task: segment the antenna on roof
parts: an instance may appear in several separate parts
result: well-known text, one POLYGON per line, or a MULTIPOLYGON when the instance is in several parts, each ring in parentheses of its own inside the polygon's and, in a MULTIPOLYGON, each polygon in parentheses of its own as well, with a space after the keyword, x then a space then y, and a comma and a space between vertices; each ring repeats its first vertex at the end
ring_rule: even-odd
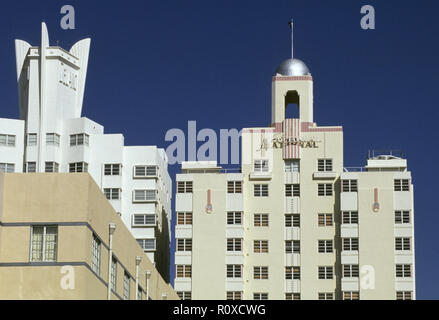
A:
POLYGON ((293 19, 291 19, 288 23, 291 29, 291 59, 295 58, 294 57, 293 44, 293 19))

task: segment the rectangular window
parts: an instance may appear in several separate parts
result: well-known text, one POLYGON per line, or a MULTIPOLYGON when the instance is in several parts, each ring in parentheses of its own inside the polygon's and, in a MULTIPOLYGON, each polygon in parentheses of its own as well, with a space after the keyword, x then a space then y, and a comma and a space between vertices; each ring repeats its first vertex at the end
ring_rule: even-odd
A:
POLYGON ((133 214, 132 217, 132 226, 155 226, 156 224, 156 215, 154 214, 133 214))
POLYGON ((36 162, 27 162, 26 165, 25 172, 30 173, 35 173, 36 171, 36 162))
POLYGON ((35 133, 30 133, 28 134, 27 135, 27 146, 36 146, 37 144, 37 134, 35 133))
POLYGON ((45 162, 45 172, 48 173, 59 172, 59 164, 55 162, 45 162))
POLYGON ((299 160, 285 160, 285 172, 300 172, 300 164, 299 160))
POLYGON ((242 239, 240 238, 228 238, 227 241, 227 251, 230 252, 241 252, 242 250, 242 239))
POLYGON ((397 291, 396 294, 396 300, 412 300, 412 292, 410 291, 397 291))
POLYGON ((103 188, 104 194, 108 200, 119 200, 120 198, 120 189, 116 188, 103 188))
POLYGON ((253 299, 256 300, 268 300, 268 293, 263 293, 257 292, 259 293, 254 293, 253 295, 253 299))
POLYGON ((318 295, 318 300, 334 300, 334 294, 331 292, 319 292, 318 295))
POLYGON ((242 265, 227 265, 226 268, 226 274, 227 278, 242 278, 242 265))
POLYGON ((177 291, 177 294, 181 300, 191 300, 191 291, 177 291))
POLYGON ((289 266, 285 267, 285 279, 288 280, 292 280, 292 279, 296 280, 300 280, 300 267, 296 266, 289 266))
POLYGON ((88 163, 84 162, 78 162, 74 163, 70 163, 69 166, 69 172, 72 173, 88 172, 88 163))
POLYGON ((268 227, 269 225, 269 215, 267 214, 254 214, 254 226, 257 227, 268 227))
POLYGON ((180 225, 192 225, 192 212, 177 212, 177 224, 180 225))
POLYGON ((158 168, 156 165, 138 165, 134 166, 134 176, 135 178, 150 177, 156 177, 158 168))
POLYGON ((176 265, 176 272, 177 278, 190 278, 191 276, 191 265, 176 265))
POLYGON ((359 300, 359 292, 357 291, 347 291, 343 292, 343 300, 359 300))
POLYGON ((130 300, 130 277, 129 275, 125 270, 124 275, 124 281, 123 292, 123 296, 124 300, 130 300))
POLYGON ((300 240, 286 240, 285 243, 285 252, 288 253, 300 253, 300 240))
POLYGON ((410 191, 409 180, 410 179, 395 179, 394 182, 394 191, 410 191))
POLYGON ((50 145, 59 146, 60 144, 60 135, 55 133, 47 133, 46 136, 46 145, 50 145))
POLYGON ((285 214, 285 227, 300 227, 300 214, 285 214))
POLYGON ((300 300, 300 293, 285 293, 285 300, 300 300))
POLYGON ((242 181, 228 181, 227 184, 227 192, 230 193, 242 193, 242 181))
POLYGON ((242 292, 240 291, 228 291, 226 294, 226 300, 242 300, 242 292))
POLYGON ((343 238, 343 250, 350 251, 358 251, 359 246, 359 242, 358 238, 343 238))
POLYGON ((104 175, 108 176, 109 175, 116 175, 116 176, 120 175, 121 171, 121 164, 105 164, 104 167, 104 175))
POLYGON ((269 195, 268 188, 268 184, 255 184, 254 187, 254 196, 257 197, 268 197, 269 195))
POLYGON ((358 192, 357 180, 342 180, 342 192, 358 192))
POLYGON ((227 225, 242 225, 243 220, 242 217, 243 213, 241 212, 227 212, 227 225))
POLYGON ((321 253, 332 253, 333 251, 333 240, 318 240, 318 252, 321 253))
POLYGON ((358 224, 358 212, 356 211, 343 211, 342 214, 342 223, 345 224, 358 224))
POLYGON ((343 277, 347 278, 358 277, 359 277, 359 265, 357 264, 344 264, 343 267, 343 277))
POLYGON ((300 195, 300 185, 298 184, 286 184, 285 187, 285 195, 286 197, 290 197, 294 196, 295 197, 299 197, 300 195))
POLYGON ((0 163, 0 171, 3 171, 5 173, 11 173, 15 172, 15 164, 11 163, 0 163))
POLYGON ((268 253, 269 249, 268 240, 254 240, 254 253, 268 253))
POLYGON ((178 181, 177 184, 177 193, 192 193, 193 191, 193 182, 191 181, 178 181))
POLYGON ((117 260, 113 257, 112 256, 111 267, 111 290, 116 291, 117 275, 117 260))
POLYGON ((148 239, 136 239, 137 241, 144 251, 155 251, 156 249, 156 240, 155 238, 152 238, 148 239))
POLYGON ((332 160, 333 159, 318 159, 318 171, 321 172, 329 172, 333 171, 332 160))
POLYGON ((142 300, 143 298, 143 292, 141 287, 139 286, 138 285, 137 300, 142 300))
POLYGON ((399 237, 395 238, 395 250, 398 251, 410 251, 411 249, 411 239, 408 237, 399 237))
POLYGON ((75 146, 84 145, 88 146, 89 144, 89 135, 84 133, 80 134, 76 134, 70 135, 70 146, 75 146))
POLYGON ((148 190, 142 189, 144 190, 134 190, 133 193, 133 202, 142 202, 153 201, 157 200, 157 191, 155 190, 148 190))
POLYGON ((333 267, 334 266, 319 266, 318 269, 318 278, 321 279, 333 279, 334 272, 333 267))
POLYGON ((402 211, 395 211, 395 224, 410 224, 410 211, 406 210, 402 211))
POLYGON ((328 226, 332 226, 333 224, 333 215, 330 213, 321 213, 323 214, 318 214, 318 226, 321 227, 328 226))
POLYGON ((332 184, 318 184, 318 196, 332 196, 333 192, 333 188, 332 184))
POLYGON ((192 239, 188 238, 178 238, 180 239, 176 239, 177 245, 177 251, 192 251, 192 239))
POLYGON ((42 262, 57 261, 57 233, 58 229, 57 226, 31 226, 31 251, 30 255, 31 257, 31 261, 42 262))
POLYGON ((16 137, 15 135, 1 134, 0 135, 0 146, 2 146, 15 147, 16 137))
POLYGON ((91 265, 92 271, 96 273, 98 275, 100 275, 100 269, 101 249, 101 242, 98 237, 94 234, 93 233, 92 242, 92 261, 91 265))
POLYGON ((269 279, 268 278, 268 266, 255 266, 254 269, 254 279, 263 280, 269 279))
POLYGON ((263 160, 259 159, 254 161, 254 172, 268 172, 269 170, 268 160, 263 160))

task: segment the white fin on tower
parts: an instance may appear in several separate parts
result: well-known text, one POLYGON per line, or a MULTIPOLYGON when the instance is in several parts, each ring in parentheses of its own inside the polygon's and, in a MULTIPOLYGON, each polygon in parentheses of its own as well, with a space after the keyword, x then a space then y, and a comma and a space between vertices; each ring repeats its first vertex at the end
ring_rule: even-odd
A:
POLYGON ((75 43, 70 49, 70 53, 79 59, 80 68, 78 78, 78 85, 77 106, 78 110, 81 115, 83 101, 84 93, 86 78, 88 63, 90 46, 91 40, 90 38, 86 38, 75 43))

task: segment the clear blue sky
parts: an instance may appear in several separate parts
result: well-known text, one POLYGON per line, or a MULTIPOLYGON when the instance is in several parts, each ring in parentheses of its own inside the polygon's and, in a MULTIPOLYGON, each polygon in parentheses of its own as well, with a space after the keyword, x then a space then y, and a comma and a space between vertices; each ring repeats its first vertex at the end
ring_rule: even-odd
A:
MULTIPOLYGON (((92 37, 92 44, 84 103, 84 115, 104 125, 107 133, 123 133, 127 145, 155 144, 167 147, 164 137, 169 128, 186 129, 188 120, 196 120, 198 128, 237 128, 269 125, 271 113, 271 77, 278 64, 290 55, 288 19, 295 18, 295 56, 305 61, 314 77, 314 119, 320 125, 342 125, 344 129, 344 166, 361 166, 365 164, 367 151, 371 149, 387 148, 404 149, 415 186, 416 258, 417 298, 438 298, 438 271, 439 263, 437 230, 439 222, 437 179, 439 153, 437 123, 439 112, 435 106, 439 71, 439 55, 437 14, 439 7, 437 1, 281 1, 83 1, 45 1, 8 1, 1 4, 0 19, 0 117, 18 117, 15 63, 13 40, 18 37, 38 46, 40 41, 40 24, 43 19, 48 25, 51 42, 67 49, 76 41, 84 37, 92 37), (366 4, 374 5, 376 12, 376 31, 365 31, 360 28, 360 7, 366 4), (69 3, 76 8, 76 30, 65 31, 60 28, 60 7, 69 3)), ((179 170, 179 165, 169 168, 172 178, 179 170)))

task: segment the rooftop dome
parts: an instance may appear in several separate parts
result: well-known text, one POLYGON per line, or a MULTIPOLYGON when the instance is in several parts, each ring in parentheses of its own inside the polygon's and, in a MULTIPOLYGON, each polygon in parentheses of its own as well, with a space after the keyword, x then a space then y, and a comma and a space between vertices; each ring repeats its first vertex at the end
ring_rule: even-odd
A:
POLYGON ((275 77, 276 75, 287 76, 300 76, 311 75, 308 68, 303 61, 302 61, 298 59, 287 59, 282 62, 278 67, 275 72, 275 77))

